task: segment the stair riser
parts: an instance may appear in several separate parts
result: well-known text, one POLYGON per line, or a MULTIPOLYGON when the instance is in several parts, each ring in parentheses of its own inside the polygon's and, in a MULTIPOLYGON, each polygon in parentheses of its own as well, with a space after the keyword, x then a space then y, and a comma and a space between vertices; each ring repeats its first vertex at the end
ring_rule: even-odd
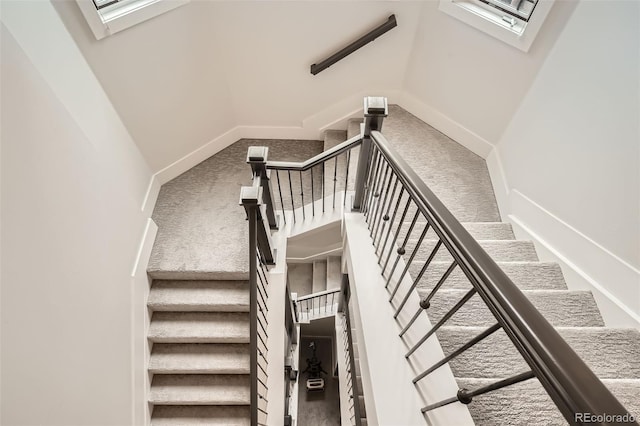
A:
POLYGON ((245 406, 156 406, 153 410, 151 426, 184 426, 201 425, 205 424, 209 426, 250 426, 250 412, 249 407, 245 406))
POLYGON ((249 299, 248 282, 244 281, 154 281, 152 285, 148 300, 148 307, 154 311, 195 312, 249 312, 249 299))
POLYGON ((248 375, 155 375, 152 381, 151 387, 150 402, 163 405, 246 405, 250 403, 249 380, 248 375))
MULTIPOLYGON (((558 329, 567 342, 600 378, 615 379, 631 378, 640 380, 640 359, 636 356, 640 351, 640 333, 635 330, 609 330, 589 328, 579 328, 575 329, 558 329)), ((450 364, 455 377, 507 377, 526 370, 527 365, 504 332, 500 330, 457 357, 450 364), (496 357, 496 348, 500 348, 500 354, 496 357)), ((437 333, 445 354, 451 353, 482 332, 482 329, 444 328, 437 333)))
MULTIPOLYGON (((495 262, 534 262, 539 260, 532 243, 525 241, 480 241, 481 246, 491 257, 495 262)), ((420 246, 416 255, 415 260, 420 261, 425 261, 431 254, 437 243, 435 240, 425 240, 420 246)), ((450 262, 454 260, 443 243, 439 248, 436 255, 433 260, 437 262, 450 262)), ((417 241, 410 241, 405 248, 406 251, 405 260, 413 253, 417 241)))
POLYGON ((249 346, 241 344, 155 344, 154 343, 149 364, 149 371, 155 374, 248 374, 250 370, 249 346))
MULTIPOLYGON (((566 327, 599 327, 604 326, 601 316, 592 295, 587 292, 569 292, 560 291, 556 292, 526 292, 527 297, 532 303, 552 325, 566 327)), ((464 305, 446 322, 446 326, 492 326, 496 321, 494 317, 479 296, 476 294, 464 305)), ((430 308, 426 311, 433 325, 439 320, 464 296, 465 291, 440 291, 432 298, 430 308)), ((404 307, 414 312, 417 307, 404 307)), ((422 297, 426 296, 425 292, 419 291, 422 297)))
MULTIPOLYGON (((495 222, 479 223, 462 223, 465 229, 477 240, 515 240, 515 236, 512 229, 511 225, 507 223, 495 222)), ((410 222, 405 222, 399 229, 397 220, 392 229, 394 233, 398 231, 398 241, 401 242, 405 238, 410 226, 410 222)), ((411 234, 411 238, 418 238, 426 224, 425 220, 418 220, 411 234)), ((425 238, 432 239, 436 239, 436 233, 431 228, 427 233, 425 238)), ((398 217, 402 212, 398 212, 397 219, 398 217)), ((390 212, 390 216, 393 212, 393 211, 390 212)))
MULTIPOLYGON (((532 262, 530 263, 519 263, 501 262, 497 264, 514 282, 521 290, 532 290, 536 289, 545 290, 566 290, 567 287, 560 268, 557 264, 532 262)), ((450 263, 442 262, 434 262, 427 269, 420 280, 419 287, 425 289, 430 289, 434 287, 444 274, 450 265, 450 263)), ((467 278, 460 268, 456 267, 447 279, 441 289, 469 289, 471 285, 467 278)), ((417 278, 425 262, 416 262, 411 265, 409 269, 409 274, 413 279, 417 278)))
MULTIPOLYGON (((537 379, 531 379, 526 381, 475 397, 468 407, 473 418, 478 425, 503 425, 526 426, 533 424, 540 424, 556 426, 566 426, 567 422, 561 415, 557 408, 537 379)), ((640 392, 640 381, 636 380, 623 381, 605 380, 603 382, 627 409, 637 418, 640 413, 640 404, 637 396, 640 392)), ((485 386, 497 380, 495 379, 458 379, 459 387, 471 390, 485 386)))
POLYGON ((197 312, 193 313, 187 312, 157 312, 153 314, 148 335, 149 341, 165 343, 249 343, 249 319, 246 313, 207 313, 197 312))
POLYGON ((192 304, 170 303, 163 304, 157 303, 151 303, 147 305, 153 312, 249 312, 250 308, 248 304, 231 304, 227 303, 205 304, 192 304))

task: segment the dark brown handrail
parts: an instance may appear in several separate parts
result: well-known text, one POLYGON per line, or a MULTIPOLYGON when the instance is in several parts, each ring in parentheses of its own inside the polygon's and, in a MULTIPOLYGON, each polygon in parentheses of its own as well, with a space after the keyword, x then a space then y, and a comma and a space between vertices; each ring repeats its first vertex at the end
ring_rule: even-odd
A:
POLYGON ((362 142, 362 137, 358 135, 347 140, 303 162, 268 161, 266 163, 266 168, 271 170, 296 171, 306 171, 327 161, 361 144, 362 142))
POLYGON ((504 330, 565 418, 571 424, 580 424, 576 418, 576 413, 588 413, 594 415, 629 415, 624 407, 534 306, 513 282, 393 148, 379 131, 371 131, 372 141, 400 180, 420 211, 426 218, 504 330))
POLYGON ((329 67, 369 43, 397 26, 397 22, 394 13, 388 17, 387 22, 372 30, 365 35, 350 44, 344 48, 333 54, 326 59, 317 64, 312 64, 310 68, 311 74, 315 75, 329 67))
MULTIPOLYGON (((266 169, 303 172, 323 163, 361 144, 354 200, 354 208, 359 209, 362 203, 363 213, 375 223, 382 214, 382 209, 375 208, 373 215, 367 208, 380 193, 379 176, 380 163, 384 160, 412 201, 454 259, 452 267, 459 266, 473 286, 472 293, 476 291, 532 370, 471 392, 461 389, 456 397, 431 405, 440 406, 455 401, 469 403, 472 396, 524 380, 535 375, 569 424, 581 424, 579 413, 587 413, 593 418, 600 416, 609 419, 630 414, 503 271, 394 149, 380 132, 383 117, 387 115, 386 99, 368 97, 365 101, 365 128, 363 133, 302 163, 267 161, 267 151, 253 150, 247 158, 254 171, 254 186, 243 188, 243 204, 255 211, 249 215, 252 223, 257 222, 257 229, 250 230, 251 243, 259 247, 251 253, 271 253, 270 240, 261 237, 269 227, 266 219, 260 220, 261 212, 259 208, 263 201, 272 209, 269 177, 266 169), (266 192, 269 201, 261 199, 266 192), (371 164, 375 152, 375 161, 371 164)), ((420 309, 428 309, 429 299, 420 302, 420 309)), ((407 202, 400 223, 404 220, 410 202, 407 202)), ((416 213, 407 238, 418 217, 416 213)), ((405 242, 397 253, 403 255, 405 242)), ((396 211, 400 202, 399 194, 396 211)), ((611 424, 605 420, 602 424, 611 424)))

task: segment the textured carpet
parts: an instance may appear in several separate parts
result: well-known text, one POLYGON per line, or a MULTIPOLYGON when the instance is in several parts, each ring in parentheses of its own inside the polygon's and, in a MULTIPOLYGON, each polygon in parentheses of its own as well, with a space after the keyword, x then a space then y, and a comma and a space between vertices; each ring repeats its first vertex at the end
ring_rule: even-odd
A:
POLYGON ((148 370, 151 380, 149 399, 152 412, 151 425, 250 425, 249 407, 250 399, 249 375, 250 371, 249 340, 249 294, 247 281, 206 281, 154 280, 148 299, 148 307, 151 313, 151 322, 147 335, 151 348, 148 370))
MULTIPOLYGON (((162 186, 152 217, 159 227, 148 270, 153 279, 244 279, 248 268, 247 228, 243 210, 238 204, 240 186, 250 184, 250 168, 246 163, 247 147, 254 145, 269 146, 269 160, 303 161, 357 133, 360 119, 349 122, 348 134, 343 131, 328 131, 324 141, 276 140, 243 139, 233 144, 176 178, 162 186)), ((399 107, 392 105, 383 125, 383 132, 387 138, 419 175, 462 221, 500 221, 488 172, 484 160, 399 107)), ((290 182, 294 195, 294 207, 300 207, 301 201, 300 193, 305 192, 305 204, 311 200, 311 171, 292 174, 281 172, 271 177, 275 204, 278 209, 284 203, 285 209, 291 209, 290 182), (281 203, 277 182, 279 176, 283 203, 281 203)), ((344 188, 346 157, 343 153, 338 160, 336 187, 339 192, 344 188)), ((333 164, 327 163, 325 170, 325 197, 333 191, 333 164)), ((315 167, 314 172, 314 199, 321 197, 322 179, 321 168, 315 167)), ((358 149, 352 153, 349 171, 349 186, 353 187, 358 149)))
MULTIPOLYGON (((383 133, 401 155, 453 213, 496 259, 505 271, 603 380, 612 391, 633 414, 640 415, 640 332, 633 330, 604 328, 591 293, 567 291, 558 264, 538 262, 532 244, 514 241, 509 225, 501 224, 485 161, 397 106, 391 106, 389 116, 384 122, 383 133)), ((243 298, 232 285, 220 284, 226 296, 205 297, 220 303, 207 303, 189 294, 189 289, 208 294, 213 290, 209 284, 194 284, 179 290, 167 281, 156 288, 157 293, 150 299, 150 309, 155 310, 148 338, 157 345, 150 369, 155 374, 151 399, 159 404, 154 411, 155 424, 246 424, 246 407, 216 407, 211 403, 246 404, 244 352, 238 345, 246 344, 248 336, 243 298), (202 355, 220 358, 215 364, 202 361, 202 355), (176 367, 184 364, 193 365, 192 369, 176 367), (215 348, 197 345, 227 345, 215 348), (190 407, 185 404, 205 404, 199 407, 190 407)), ((270 159, 301 161, 319 153, 325 145, 318 141, 241 140, 163 186, 153 216, 159 230, 150 261, 149 273, 154 278, 236 280, 246 278, 248 266, 247 249, 247 228, 243 210, 238 204, 240 186, 250 184, 250 170, 245 161, 248 145, 266 145, 270 147, 270 159)), ((469 407, 473 417, 478 425, 566 424, 536 379, 478 397, 469 407)), ((503 335, 498 333, 451 364, 460 386, 475 389, 522 368, 522 362, 503 335)), ((478 300, 472 299, 438 334, 446 354, 453 350, 481 327, 492 324, 490 315, 478 300)), ((470 285, 460 270, 455 270, 432 303, 430 314, 435 318, 442 315, 470 285)), ((423 296, 433 287, 448 266, 449 256, 439 254, 419 283, 417 291, 423 296)), ((311 188, 322 187, 321 175, 314 175, 313 184, 309 174, 290 177, 294 195, 301 188, 310 201, 311 188)), ((429 250, 421 247, 409 272, 415 278, 429 250)), ((344 132, 329 132, 325 144, 336 144, 345 136, 344 132)), ((282 177, 284 207, 290 204, 288 176, 282 177)), ((357 122, 351 121, 347 137, 357 131, 357 122)), ((279 193, 274 185, 274 197, 279 204, 279 193)), ((356 176, 350 169, 350 181, 356 176)))
POLYGON ((389 115, 383 122, 382 133, 398 151, 402 157, 459 220, 463 222, 482 222, 501 221, 485 160, 396 105, 390 105, 389 115))
POLYGON ((151 256, 148 271, 153 278, 170 279, 196 279, 200 278, 233 279, 245 279, 248 269, 248 229, 243 208, 239 206, 240 186, 251 184, 251 170, 246 160, 248 146, 269 146, 269 159, 278 160, 304 161, 322 151, 322 141, 274 140, 243 139, 235 143, 171 181, 162 186, 152 217, 158 226, 158 232, 151 256))
MULTIPOLYGON (((558 331, 569 344, 632 414, 640 415, 640 404, 637 397, 640 393, 640 331, 633 329, 606 329, 592 294, 587 291, 569 291, 557 264, 538 261, 534 247, 529 242, 515 241, 510 225, 505 223, 477 222, 463 224, 466 228, 501 267, 540 312, 558 331)), ((537 380, 531 380, 477 397, 467 406, 477 425, 528 425, 532 424, 561 425, 567 423, 537 380)), ((498 331, 458 356, 449 363, 460 387, 472 390, 528 370, 528 366, 503 331, 498 331)), ((478 295, 474 295, 454 314, 436 334, 445 354, 450 354, 497 322, 478 295)), ((457 267, 430 301, 430 306, 426 311, 433 325, 438 322, 473 286, 457 267)), ((442 246, 418 282, 417 291, 422 298, 429 295, 453 260, 442 246)), ((409 269, 409 277, 418 278, 435 245, 431 229, 422 243, 415 252, 415 258, 409 269)), ((413 230, 406 246, 405 260, 409 259, 417 243, 417 237, 425 227, 422 223, 413 230)), ((405 236, 410 227, 409 223, 403 223, 399 233, 405 236)), ((393 299, 394 306, 398 306, 404 294, 399 294, 393 299)), ((415 312, 418 307, 408 306, 403 308, 415 312)), ((407 342, 411 346, 416 342, 407 342)))

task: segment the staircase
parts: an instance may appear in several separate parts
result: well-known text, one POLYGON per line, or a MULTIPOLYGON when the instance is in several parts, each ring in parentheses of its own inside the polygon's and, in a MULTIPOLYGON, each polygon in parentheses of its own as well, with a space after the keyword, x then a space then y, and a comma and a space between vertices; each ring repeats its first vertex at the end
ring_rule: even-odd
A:
MULTIPOLYGON (((326 258, 314 260, 311 264, 311 294, 296 293, 296 307, 298 314, 298 321, 301 323, 308 323, 312 320, 331 316, 336 314, 338 309, 340 298, 340 290, 342 281, 341 264, 341 256, 327 256, 326 258)), ((289 281, 294 283, 294 288, 304 288, 294 281, 301 278, 299 273, 305 269, 299 267, 295 277, 289 275, 289 281)))
POLYGON ((198 424, 234 426, 250 425, 249 408, 250 399, 249 378, 249 294, 247 281, 208 280, 204 281, 188 280, 153 280, 147 306, 152 313, 148 337, 152 345, 148 371, 152 377, 149 401, 153 406, 152 425, 187 425, 198 424))
MULTIPOLYGON (((148 305, 152 314, 148 337, 152 347, 148 370, 152 378, 149 397, 153 425, 249 425, 249 421, 248 288, 245 279, 196 281, 200 258, 189 260, 185 271, 181 260, 168 266, 152 262, 152 272, 171 270, 170 280, 158 273, 152 284, 148 305)), ((473 175, 464 191, 449 191, 459 183, 434 174, 436 160, 444 171, 457 161, 461 147, 447 148, 445 135, 437 134, 434 150, 411 164, 422 178, 441 198, 482 246, 620 400, 636 416, 640 415, 640 333, 636 329, 606 329, 591 292, 568 290, 558 264, 540 261, 532 243, 516 240, 509 224, 498 222, 497 208, 485 202, 491 189, 486 177, 477 173, 474 167, 487 167, 466 158, 463 162, 465 170, 454 177, 473 175), (475 186, 486 186, 490 188, 478 196, 475 186), (463 196, 472 202, 458 202, 463 196)), ((211 219, 220 222, 225 238, 210 237, 206 244, 197 243, 196 256, 206 257, 207 269, 216 268, 216 250, 229 242, 246 240, 244 214, 237 204, 237 183, 246 178, 247 168, 244 159, 247 145, 265 145, 265 141, 240 141, 239 156, 229 155, 230 147, 173 181, 174 185, 159 197, 158 205, 170 207, 165 218, 155 218, 162 231, 172 227, 189 233, 186 237, 178 235, 175 243, 160 235, 153 252, 164 255, 176 247, 190 247, 191 239, 197 239, 211 219), (208 215, 202 226, 182 226, 174 218, 183 211, 177 206, 187 205, 191 208, 199 204, 208 204, 200 210, 208 215), (188 174, 192 172, 205 180, 236 161, 240 165, 228 173, 233 177, 216 178, 204 190, 192 191, 188 174), (227 191, 231 186, 234 190, 227 200, 211 201, 211 193, 227 191), (213 207, 229 213, 212 219, 213 207), (191 197, 187 204, 181 197, 191 197)), ((478 425, 567 424, 535 378, 476 398, 468 407, 478 425)), ((453 360, 450 365, 460 387, 477 388, 526 369, 525 362, 501 330, 453 360)), ((436 333, 446 355, 493 324, 492 315, 476 295, 436 333)), ((433 324, 470 289, 470 284, 459 269, 455 269, 433 299, 427 312, 433 324)), ((329 259, 313 262, 313 293, 340 287, 340 262, 329 259)), ((391 112, 401 118, 384 126, 403 143, 410 143, 427 126, 397 107, 391 112)), ((424 297, 450 265, 451 258, 441 250, 416 289, 424 297)), ((335 179, 353 186, 357 153, 354 149, 348 168, 326 162, 325 187, 330 188, 335 179)), ((324 143, 325 150, 358 133, 360 120, 351 120, 346 131, 326 131, 324 143)), ((408 273, 413 277, 418 277, 421 265, 436 242, 428 233, 408 273)), ((231 260, 226 272, 244 271, 244 261, 231 260)), ((409 152, 430 148, 413 144, 409 152)), ((417 240, 410 240, 406 253, 411 251, 417 240)), ((286 146, 278 141, 268 141, 275 146, 286 146)), ((201 220, 194 213, 187 221, 201 220)))
MULTIPOLYGON (((635 329, 606 328, 591 292, 568 290, 558 264, 540 261, 531 242, 515 240, 510 223, 462 223, 465 227, 516 284, 543 315, 559 332, 622 403, 636 415, 640 412, 640 332, 635 329)), ((532 423, 563 426, 566 422, 538 381, 532 379, 475 398, 468 407, 475 422, 479 425, 528 425, 532 423)), ((450 365, 460 388, 475 389, 528 370, 528 366, 501 329, 451 361, 450 365)), ((435 333, 446 356, 497 322, 477 293, 435 333)), ((433 325, 471 289, 471 284, 457 267, 431 300, 427 313, 433 325)), ((439 251, 416 289, 422 298, 427 296, 450 265, 453 259, 444 249, 439 251)), ((434 234, 428 234, 408 272, 413 277, 417 277, 421 267, 437 241, 428 239, 434 234)), ((410 238, 406 251, 411 253, 417 241, 410 238)))

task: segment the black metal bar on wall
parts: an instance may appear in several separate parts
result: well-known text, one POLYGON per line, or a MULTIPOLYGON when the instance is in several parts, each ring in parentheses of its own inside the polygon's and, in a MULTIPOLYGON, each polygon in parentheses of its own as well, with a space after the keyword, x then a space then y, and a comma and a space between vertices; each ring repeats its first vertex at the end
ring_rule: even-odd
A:
POLYGON ((368 33, 337 52, 333 54, 326 59, 317 64, 312 64, 310 68, 311 74, 315 75, 329 67, 369 43, 397 26, 396 16, 392 14, 385 23, 372 30, 368 33))

